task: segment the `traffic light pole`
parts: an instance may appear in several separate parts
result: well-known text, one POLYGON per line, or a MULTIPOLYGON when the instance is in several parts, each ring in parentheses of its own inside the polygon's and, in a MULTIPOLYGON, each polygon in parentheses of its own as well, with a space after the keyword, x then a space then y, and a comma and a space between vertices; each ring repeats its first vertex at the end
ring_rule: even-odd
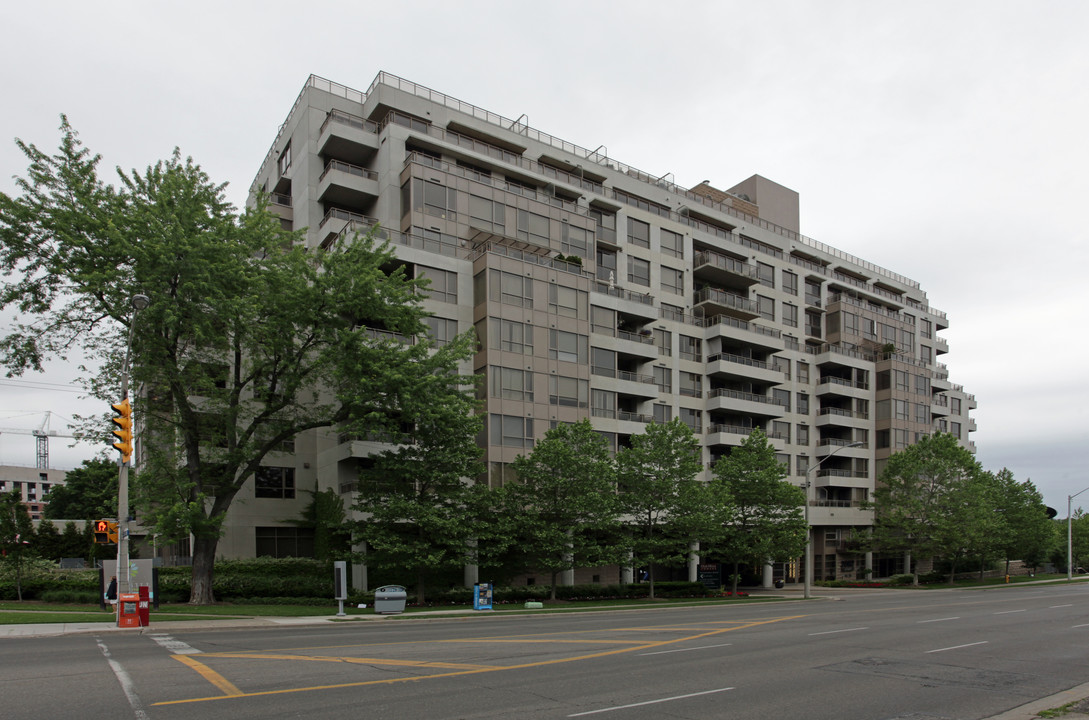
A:
MULTIPOLYGON (((118 554, 117 558, 118 580, 118 592, 133 592, 130 584, 129 539, 129 496, 128 479, 129 461, 122 455, 119 460, 118 501, 118 554)), ((149 297, 142 295, 134 295, 131 299, 133 310, 131 317, 121 380, 121 390, 122 402, 128 399, 130 379, 130 362, 135 323, 137 313, 149 305, 149 297)))

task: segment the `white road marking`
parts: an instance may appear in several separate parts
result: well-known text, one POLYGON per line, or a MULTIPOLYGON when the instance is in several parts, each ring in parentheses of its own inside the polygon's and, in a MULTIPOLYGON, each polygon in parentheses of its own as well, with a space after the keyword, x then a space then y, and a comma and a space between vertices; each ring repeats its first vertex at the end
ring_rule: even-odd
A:
POLYGON ((732 643, 728 643, 724 644, 719 644, 708 646, 703 646, 688 648, 676 649, 645 653, 640 653, 639 656, 643 656, 664 654, 682 652, 705 649, 723 647, 732 645, 732 643))
POLYGON ((1068 607, 1072 607, 1072 604, 1066 604, 1062 605, 1050 606, 1049 610, 1050 609, 1061 608, 1068 607))
POLYGON ((120 663, 112 659, 108 647, 100 640, 96 638, 96 642, 100 648, 110 667, 116 676, 127 699, 134 712, 135 720, 148 720, 148 716, 143 710, 141 701, 135 691, 134 685, 131 678, 120 663))
POLYGON ((958 649, 977 645, 986 644, 990 641, 980 641, 978 642, 943 648, 929 651, 928 650, 926 654, 941 652, 949 650, 958 649))
POLYGON ((175 639, 168 635, 148 635, 152 640, 162 647, 177 655, 199 654, 201 651, 192 647, 181 641, 175 639))
POLYGON ((1024 612, 1027 610, 1023 609, 1020 609, 1018 610, 1004 611, 992 613, 996 615, 1004 614, 1008 614, 1024 612))
POLYGON ((960 619, 960 616, 951 617, 935 619, 919 621, 917 621, 917 625, 918 624, 947 621, 952 620, 960 619))
POLYGON ((870 629, 867 627, 858 627, 856 628, 851 628, 838 630, 828 631, 816 633, 810 633, 809 636, 814 636, 830 634, 848 632, 864 630, 870 629))
POLYGON ((643 706, 683 699, 733 690, 733 687, 717 689, 677 696, 613 707, 568 715, 569 718, 577 717, 643 706))
POLYGON ((1089 627, 1089 624, 1080 624, 1082 625, 1078 625, 1072 626, 1072 628, 1076 628, 1089 627))

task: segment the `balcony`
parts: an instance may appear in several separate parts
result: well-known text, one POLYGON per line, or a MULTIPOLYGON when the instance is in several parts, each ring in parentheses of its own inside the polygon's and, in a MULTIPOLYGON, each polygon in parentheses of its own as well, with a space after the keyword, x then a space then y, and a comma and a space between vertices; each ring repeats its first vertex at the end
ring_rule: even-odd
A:
POLYGON ((760 316, 754 302, 746 297, 721 290, 716 288, 706 287, 696 292, 693 299, 694 307, 702 310, 704 316, 725 315, 746 320, 750 320, 760 316))
POLYGON ((850 381, 834 376, 826 376, 819 378, 816 389, 816 395, 842 396, 852 398, 867 398, 871 395, 867 384, 856 384, 850 381))
POLYGON ((725 411, 758 417, 782 417, 786 411, 783 406, 770 397, 739 391, 719 388, 711 390, 708 395, 707 409, 725 411))
POLYGON ((698 324, 708 329, 705 338, 710 339, 717 336, 731 339, 731 344, 748 346, 757 349, 773 352, 784 349, 785 343, 779 330, 725 315, 715 315, 697 320, 698 324))
POLYGON ((659 310, 654 306, 653 296, 647 293, 635 292, 604 282, 598 281, 592 286, 592 291, 601 295, 607 296, 609 299, 594 297, 594 304, 616 310, 635 319, 645 322, 649 322, 659 319, 659 310))
POLYGON ((379 146, 377 134, 378 130, 377 123, 362 117, 334 109, 329 112, 320 130, 318 145, 320 155, 327 157, 335 157, 347 161, 364 162, 376 153, 379 146))
POLYGON ((758 282, 756 266, 712 251, 700 251, 695 253, 693 261, 693 276, 716 285, 744 290, 758 282))
POLYGON ((349 224, 353 224, 361 232, 373 227, 378 224, 378 220, 361 214, 334 207, 328 209, 320 222, 318 226, 320 233, 321 241, 323 245, 334 240, 349 224))
POLYGON ((337 160, 328 160, 319 179, 317 193, 319 202, 340 206, 361 207, 369 204, 379 197, 378 174, 366 168, 337 160))
POLYGON ((847 447, 852 441, 833 438, 827 438, 819 441, 815 454, 816 458, 828 457, 835 453, 838 457, 850 457, 865 458, 869 457, 869 448, 867 443, 856 447, 847 447))
POLYGON ((817 415, 816 424, 818 427, 833 426, 839 426, 853 428, 863 428, 867 427, 869 420, 868 413, 863 413, 832 407, 827 408, 819 408, 817 415))
POLYGON ((744 381, 756 380, 762 383, 773 384, 782 384, 786 379, 784 372, 771 366, 765 362, 746 357, 725 353, 720 353, 707 356, 707 366, 704 372, 710 376, 737 379, 744 381))
POLYGON ((816 471, 816 477, 814 481, 814 487, 847 487, 870 488, 873 484, 868 472, 833 468, 821 468, 816 471))

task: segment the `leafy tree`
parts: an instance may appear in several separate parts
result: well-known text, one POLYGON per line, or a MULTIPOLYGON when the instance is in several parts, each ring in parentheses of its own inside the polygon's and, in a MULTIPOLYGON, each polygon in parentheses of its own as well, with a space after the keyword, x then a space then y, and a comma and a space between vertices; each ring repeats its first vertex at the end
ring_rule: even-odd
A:
POLYGON ((351 532, 347 525, 347 519, 343 500, 337 492, 330 488, 323 491, 308 491, 312 498, 303 511, 301 519, 290 519, 286 521, 299 527, 312 530, 314 534, 314 557, 320 560, 334 560, 346 558, 350 551, 351 532))
POLYGON ((877 547, 886 550, 909 550, 918 557, 940 557, 951 563, 950 583, 952 583, 958 561, 983 545, 987 537, 999 531, 998 517, 993 511, 993 496, 987 491, 982 469, 972 455, 950 434, 936 433, 891 456, 876 488, 871 505, 875 510, 874 540, 877 547))
POLYGON ((695 478, 702 469, 700 445, 688 426, 675 418, 666 424, 652 423, 647 426, 645 432, 631 437, 631 446, 620 451, 617 457, 617 468, 620 508, 629 519, 633 534, 631 540, 632 557, 635 565, 648 565, 650 585, 649 596, 654 599, 655 564, 676 564, 684 561, 692 541, 700 537, 711 524, 711 501, 705 485, 695 478))
POLYGON ((769 560, 796 557, 804 552, 807 530, 804 518, 804 491, 784 480, 788 473, 776 457, 775 449, 761 430, 757 427, 742 443, 714 465, 712 486, 720 516, 717 532, 721 554, 733 559, 732 591, 736 593, 740 564, 747 563, 760 568, 769 560))
POLYGON ((93 541, 93 529, 90 523, 86 523, 82 532, 73 521, 67 521, 61 534, 60 538, 61 552, 60 557, 92 559, 95 552, 98 548, 93 541))
POLYGON ((190 603, 213 603, 212 581, 221 525, 235 497, 269 455, 304 431, 325 427, 359 434, 396 426, 407 397, 422 383, 455 370, 464 346, 436 351, 423 338, 425 313, 419 302, 423 282, 407 279, 389 250, 368 236, 337 243, 327 250, 307 249, 300 234, 287 232, 261 199, 240 215, 224 198, 224 186, 213 183, 198 166, 178 153, 138 174, 119 171, 119 186, 107 185, 98 175, 99 157, 88 152, 64 118, 59 151, 51 157, 31 144, 17 143, 30 161, 28 176, 17 180, 21 196, 0 195, 0 308, 16 305, 23 321, 0 340, 0 363, 13 375, 42 370, 43 359, 82 351, 99 371, 86 381, 96 398, 114 401, 130 322, 134 322, 132 386, 148 388, 136 404, 146 442, 136 492, 144 510, 143 520, 166 539, 194 538, 190 603), (150 305, 134 317, 129 302, 134 292, 150 297, 150 305), (399 342, 376 330, 400 334, 410 342, 399 342))
POLYGON ((561 424, 550 430, 528 455, 519 456, 512 464, 521 482, 505 486, 501 491, 506 503, 508 517, 517 518, 518 532, 518 547, 522 548, 525 567, 551 573, 551 598, 555 599, 558 574, 577 565, 590 566, 616 560, 616 547, 607 540, 617 529, 615 468, 605 439, 594 430, 588 418, 574 424, 561 424))
POLYGON ((14 574, 18 600, 22 602, 22 592, 21 583, 24 566, 33 553, 30 548, 34 538, 34 527, 26 507, 21 501, 20 490, 13 490, 0 495, 0 558, 14 574))
MULTIPOLYGON (((472 413, 476 400, 463 390, 470 379, 442 372, 418 377, 399 405, 404 434, 393 439, 399 446, 376 455, 372 466, 361 471, 359 494, 353 507, 363 518, 354 524, 354 538, 366 543, 366 553, 362 560, 372 567, 414 570, 417 578, 416 601, 424 604, 428 572, 464 565, 475 560, 472 543, 478 524, 468 511, 473 507, 471 486, 466 479, 482 474, 483 468, 475 438, 480 428, 480 418, 472 413)), ((453 359, 465 356, 471 347, 472 337, 467 335, 437 351, 453 359)))
POLYGON ((1018 484, 1010 470, 1004 468, 992 476, 995 486, 996 510, 1001 516, 1004 527, 997 537, 1000 551, 1006 562, 1005 575, 1009 573, 1010 559, 1020 559, 1034 568, 1045 558, 1055 542, 1053 527, 1041 494, 1030 480, 1018 484))
POLYGON ((65 483, 54 486, 50 491, 44 514, 48 519, 96 519, 116 517, 118 510, 118 467, 116 463, 102 458, 97 458, 83 461, 81 466, 66 473, 65 483))

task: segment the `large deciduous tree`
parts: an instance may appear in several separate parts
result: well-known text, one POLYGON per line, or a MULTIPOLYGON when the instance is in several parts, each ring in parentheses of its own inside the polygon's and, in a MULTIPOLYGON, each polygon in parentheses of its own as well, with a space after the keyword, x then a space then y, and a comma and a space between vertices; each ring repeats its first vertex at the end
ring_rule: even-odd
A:
POLYGON ((951 564, 950 582, 952 583, 958 563, 965 557, 981 549, 1001 528, 1000 518, 994 511, 994 496, 978 462, 951 434, 936 433, 891 456, 879 480, 872 502, 875 513, 873 538, 877 549, 913 552, 916 557, 944 559, 951 564))
POLYGON ((632 561, 638 566, 647 565, 650 583, 649 597, 654 599, 655 565, 683 563, 691 545, 711 526, 711 501, 705 485, 695 478, 702 469, 700 446, 692 431, 676 417, 667 424, 650 423, 645 432, 631 437, 631 446, 620 451, 617 457, 617 469, 620 506, 631 529, 632 561))
POLYGON ((115 516, 118 510, 118 467, 116 463, 102 458, 86 460, 78 467, 66 473, 65 482, 51 488, 44 514, 48 519, 90 519, 111 518, 115 516))
POLYGON ((506 512, 518 520, 514 531, 517 545, 521 550, 524 569, 551 573, 551 594, 555 600, 558 573, 579 566, 589 566, 616 561, 616 546, 612 541, 618 528, 617 516, 615 468, 605 439, 595 431, 587 418, 575 424, 561 424, 550 430, 528 455, 520 456, 512 463, 520 482, 503 487, 506 512))
POLYGON ((758 569, 771 560, 784 560, 804 553, 807 529, 804 518, 804 491, 785 480, 787 471, 777 458, 775 448, 758 427, 742 443, 714 465, 712 485, 720 518, 717 534, 721 554, 732 559, 734 568, 732 575, 732 591, 736 593, 740 564, 747 563, 758 569))
MULTIPOLYGON (((99 157, 86 150, 65 118, 59 151, 51 157, 31 144, 18 143, 30 162, 27 178, 18 178, 19 197, 0 194, 0 308, 16 306, 21 322, 0 340, 0 362, 11 375, 42 370, 45 360, 80 351, 88 358, 90 393, 114 402, 130 323, 134 322, 132 387, 146 389, 135 402, 142 435, 138 493, 144 502, 143 521, 168 538, 194 537, 191 603, 211 603, 214 559, 224 517, 237 495, 271 453, 282 451, 301 431, 331 427, 357 433, 394 427, 412 393, 435 377, 454 378, 443 386, 454 396, 465 390, 455 372, 466 345, 437 350, 422 338, 421 283, 407 278, 389 251, 366 236, 337 243, 327 250, 307 250, 300 234, 287 232, 259 198, 256 206, 238 214, 200 167, 177 153, 140 174, 118 171, 119 185, 109 185, 98 176, 99 157), (129 301, 136 292, 150 297, 150 305, 134 317, 129 301), (408 342, 389 339, 392 332, 408 342)), ((446 401, 438 392, 432 402, 446 401)))
POLYGON ((1010 470, 1004 468, 992 476, 995 484, 996 508, 1003 522, 1003 529, 998 538, 999 551, 1006 562, 1004 573, 1008 574, 1011 559, 1019 559, 1034 569, 1047 558, 1055 543, 1054 527, 1041 494, 1030 480, 1018 482, 1010 470))
POLYGON ((26 507, 21 501, 20 490, 14 490, 0 495, 0 559, 11 573, 14 578, 18 601, 22 602, 22 593, 21 582, 25 565, 32 552, 31 547, 34 537, 34 528, 26 507))

